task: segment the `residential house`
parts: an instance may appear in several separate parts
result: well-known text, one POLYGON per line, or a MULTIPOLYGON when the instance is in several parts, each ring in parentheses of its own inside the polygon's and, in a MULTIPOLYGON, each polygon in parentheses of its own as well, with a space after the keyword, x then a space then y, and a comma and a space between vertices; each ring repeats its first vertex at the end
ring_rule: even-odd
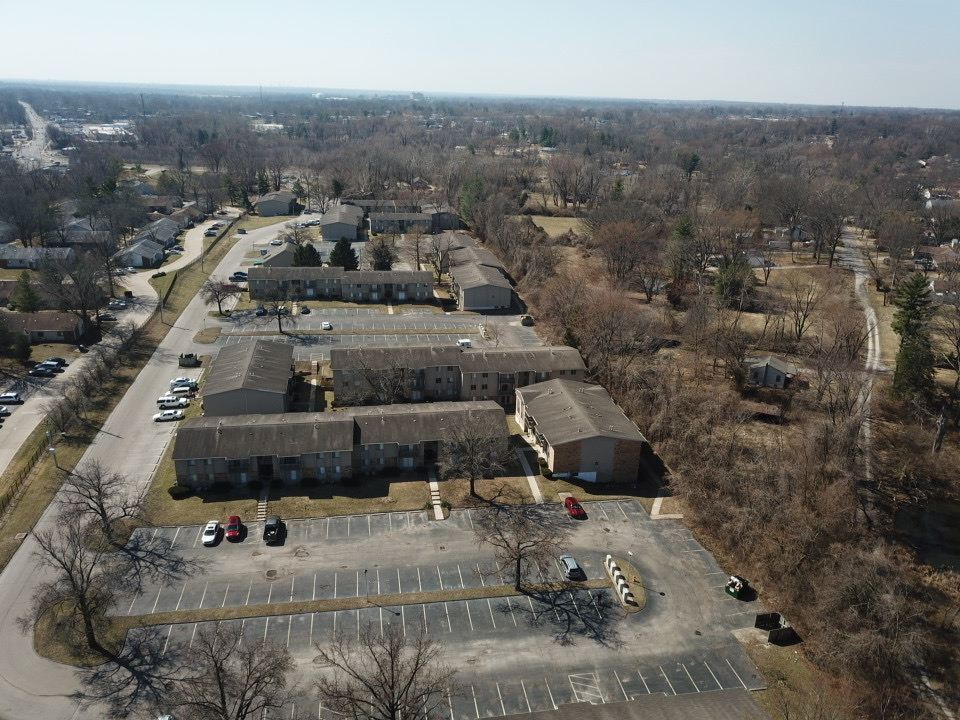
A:
POLYGON ((433 220, 431 215, 424 213, 378 212, 371 212, 369 216, 371 230, 376 233, 412 233, 425 234, 431 232, 433 220))
POLYGON ((273 192, 262 195, 255 204, 258 214, 264 217, 268 217, 286 215, 293 215, 296 211, 296 197, 294 193, 284 190, 273 192))
POLYGON ((324 298, 329 299, 341 299, 356 302, 428 302, 433 298, 434 282, 432 272, 425 271, 346 271, 339 267, 275 267, 255 266, 249 270, 248 286, 250 298, 255 300, 324 298))
POLYGON ((500 269, 482 264, 464 264, 451 268, 451 291, 457 301, 457 305, 461 310, 476 311, 483 311, 510 308, 513 300, 513 287, 500 269))
POLYGON ((143 238, 133 243, 114 255, 114 261, 116 265, 126 267, 128 266, 146 268, 158 266, 163 260, 165 256, 163 245, 148 238, 143 238))
POLYGON ((204 415, 213 416, 283 413, 288 410, 293 372, 293 347, 288 344, 257 340, 223 347, 212 363, 202 390, 204 415))
POLYGON ((436 462, 440 454, 441 444, 453 422, 501 423, 504 440, 508 434, 504 413, 496 404, 479 402, 432 405, 400 405, 346 409, 338 412, 246 415, 191 418, 180 425, 174 442, 173 457, 178 484, 197 489, 207 488, 216 483, 239 485, 277 481, 290 485, 304 481, 335 482, 358 475, 409 470, 436 462))
POLYGON ((461 228, 462 224, 457 210, 448 204, 427 204, 422 207, 422 212, 429 215, 431 219, 431 228, 434 233, 451 230, 457 230, 461 228))
POLYGON ((351 241, 356 241, 360 236, 360 230, 364 213, 362 208, 355 206, 342 204, 333 206, 320 218, 320 227, 323 239, 327 241, 336 242, 342 238, 346 238, 351 241))
POLYGON ((293 243, 285 242, 281 247, 271 247, 271 252, 261 258, 260 265, 264 267, 289 268, 294 267, 294 258, 297 246, 293 243))
POLYGON ((499 349, 461 348, 452 344, 443 346, 429 345, 334 347, 329 351, 335 397, 338 405, 359 405, 370 403, 492 400, 508 411, 514 409, 516 389, 555 378, 583 381, 587 369, 577 349, 565 346, 499 349))
POLYGON ((169 215, 184 204, 180 196, 158 195, 141 195, 139 198, 140 203, 148 213, 159 213, 163 215, 169 215))
POLYGON ((31 344, 46 343, 79 343, 86 331, 86 325, 80 317, 73 313, 50 311, 41 311, 33 313, 7 312, 2 314, 3 322, 11 334, 28 334, 31 344))
POLYGON ((176 244, 177 238, 181 231, 181 227, 174 220, 165 217, 153 221, 142 227, 132 239, 131 244, 135 243, 143 239, 147 239, 160 245, 164 248, 168 248, 176 244))
POLYGON ((433 299, 434 285, 433 272, 416 270, 393 270, 387 271, 359 270, 344 272, 341 282, 341 298, 353 302, 428 302, 433 299))
POLYGON ((517 390, 515 419, 524 431, 532 435, 554 476, 568 477, 574 476, 589 482, 633 483, 637 481, 642 457, 652 452, 650 446, 636 425, 630 421, 601 386, 560 379, 554 379, 517 390))
POLYGON ((799 371, 791 364, 781 359, 771 355, 761 357, 756 358, 749 362, 749 369, 748 382, 754 385, 765 387, 783 389, 799 371))
POLYGON ((75 262, 76 254, 72 248, 22 247, 11 245, 0 245, 0 268, 11 269, 22 269, 37 270, 46 261, 69 264, 75 262))
POLYGON ((181 229, 192 227, 197 223, 203 221, 206 216, 200 209, 195 202, 185 203, 180 209, 170 213, 169 218, 178 224, 181 229))
POLYGON ((400 213, 416 213, 421 211, 419 205, 408 203, 401 203, 395 200, 366 198, 345 198, 341 200, 341 204, 360 207, 366 215, 373 213, 383 212, 400 213))

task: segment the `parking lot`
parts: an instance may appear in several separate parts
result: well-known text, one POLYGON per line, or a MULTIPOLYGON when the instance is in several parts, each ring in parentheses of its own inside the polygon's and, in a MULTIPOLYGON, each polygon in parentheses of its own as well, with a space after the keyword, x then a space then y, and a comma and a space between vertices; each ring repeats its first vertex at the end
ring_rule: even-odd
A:
MULTIPOLYGON (((251 523, 242 543, 203 547, 198 526, 141 530, 142 538, 161 543, 172 554, 203 565, 195 575, 179 582, 149 587, 120 609, 132 614, 321 599, 355 599, 358 608, 238 620, 245 638, 267 639, 288 646, 308 687, 316 645, 338 632, 350 635, 369 623, 375 628, 401 622, 408 633, 423 626, 460 670, 465 694, 447 699, 451 719, 461 720, 551 709, 568 702, 610 702, 650 693, 682 694, 728 688, 760 688, 763 682, 731 632, 752 625, 756 607, 727 597, 722 588, 727 575, 684 527, 669 520, 651 520, 635 500, 586 501, 587 521, 571 521, 567 551, 576 556, 590 579, 606 578, 602 563, 606 552, 629 558, 639 571, 648 602, 642 613, 626 614, 610 590, 567 589, 545 594, 389 606, 378 598, 397 593, 473 588, 513 581, 493 574, 489 548, 477 546, 472 530, 473 510, 457 510, 444 522, 429 521, 420 511, 292 520, 282 546, 265 546, 260 539, 261 524, 251 523)), ((187 652, 199 625, 191 623, 164 627, 165 653, 187 652)), ((301 711, 333 718, 310 697, 304 697, 301 711)), ((546 568, 544 579, 561 578, 560 567, 546 568)))

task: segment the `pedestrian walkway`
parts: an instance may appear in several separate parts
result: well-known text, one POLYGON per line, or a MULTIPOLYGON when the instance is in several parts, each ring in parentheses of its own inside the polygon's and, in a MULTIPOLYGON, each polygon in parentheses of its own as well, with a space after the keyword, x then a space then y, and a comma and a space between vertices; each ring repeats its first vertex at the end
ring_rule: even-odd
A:
POLYGON ((258 522, 262 522, 266 520, 267 514, 270 483, 268 482, 263 489, 258 502, 256 519, 258 522))
POLYGON ((544 503, 544 498, 541 492, 536 478, 540 471, 535 474, 527 459, 525 449, 518 449, 517 453, 527 478, 531 493, 536 503, 544 503))
POLYGON ((428 482, 430 490, 431 500, 435 520, 443 520, 444 517, 439 487, 436 476, 436 468, 431 466, 428 470, 428 482))

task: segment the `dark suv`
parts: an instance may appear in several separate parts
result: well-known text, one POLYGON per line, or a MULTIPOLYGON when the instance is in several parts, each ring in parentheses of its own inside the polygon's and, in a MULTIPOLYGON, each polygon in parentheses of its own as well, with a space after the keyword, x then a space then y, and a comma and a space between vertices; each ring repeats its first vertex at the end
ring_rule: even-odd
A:
POLYGON ((264 528, 263 535, 263 539, 265 543, 270 544, 278 541, 281 539, 283 531, 283 522, 279 516, 271 516, 267 518, 264 528))

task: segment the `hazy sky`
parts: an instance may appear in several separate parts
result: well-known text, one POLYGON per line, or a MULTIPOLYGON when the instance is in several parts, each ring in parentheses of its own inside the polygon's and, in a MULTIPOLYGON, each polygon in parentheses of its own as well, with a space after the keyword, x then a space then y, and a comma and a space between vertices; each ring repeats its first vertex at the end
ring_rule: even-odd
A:
POLYGON ((0 79, 305 87, 550 96, 577 96, 960 108, 960 56, 954 39, 960 22, 960 0, 665 0, 533 1, 393 0, 274 2, 243 0, 165 0, 161 2, 45 0, 36 4, 1 0, 0 79))

